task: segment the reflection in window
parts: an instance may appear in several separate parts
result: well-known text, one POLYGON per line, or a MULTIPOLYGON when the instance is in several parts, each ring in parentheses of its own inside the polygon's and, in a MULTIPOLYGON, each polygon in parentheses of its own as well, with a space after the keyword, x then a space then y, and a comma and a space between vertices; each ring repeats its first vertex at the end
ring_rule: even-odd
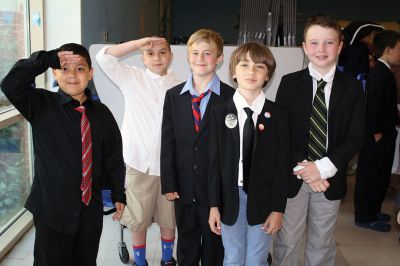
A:
POLYGON ((30 191, 30 179, 31 175, 30 170, 30 155, 29 134, 28 123, 24 120, 19 120, 18 122, 0 129, 0 234, 8 224, 13 222, 20 212, 24 210, 24 204, 30 191))
MULTIPOLYGON (((26 0, 1 0, 0 3, 0 81, 6 75, 14 63, 19 59, 27 56, 27 26, 28 24, 26 20, 26 0)), ((10 104, 3 94, 0 90, 0 112, 10 105, 10 104)))

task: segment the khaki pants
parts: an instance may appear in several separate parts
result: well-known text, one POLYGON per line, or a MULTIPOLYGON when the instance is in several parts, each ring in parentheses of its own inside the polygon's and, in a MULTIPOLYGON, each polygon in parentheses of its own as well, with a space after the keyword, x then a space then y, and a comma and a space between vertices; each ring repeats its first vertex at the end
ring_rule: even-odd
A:
POLYGON ((174 207, 173 202, 167 200, 165 196, 161 194, 161 184, 159 176, 154 176, 143 173, 131 167, 127 166, 126 177, 126 191, 127 205, 122 216, 121 223, 133 231, 144 231, 151 226, 153 217, 160 227, 170 229, 174 229, 176 224, 175 221, 174 207))

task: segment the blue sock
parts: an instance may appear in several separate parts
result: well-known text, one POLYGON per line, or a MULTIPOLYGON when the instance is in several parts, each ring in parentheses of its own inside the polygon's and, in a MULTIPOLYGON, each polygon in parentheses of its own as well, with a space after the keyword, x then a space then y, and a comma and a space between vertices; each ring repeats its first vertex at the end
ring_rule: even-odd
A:
POLYGON ((137 265, 142 266, 147 265, 146 262, 146 244, 138 246, 133 246, 134 261, 135 261, 137 265))
POLYGON ((162 261, 167 262, 171 260, 173 255, 174 243, 174 241, 175 239, 168 240, 161 238, 162 246, 162 261))

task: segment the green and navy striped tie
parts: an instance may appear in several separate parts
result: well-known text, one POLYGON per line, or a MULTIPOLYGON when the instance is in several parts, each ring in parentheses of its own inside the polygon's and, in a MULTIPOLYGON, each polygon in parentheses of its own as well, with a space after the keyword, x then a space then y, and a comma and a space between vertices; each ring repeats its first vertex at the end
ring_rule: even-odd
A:
POLYGON ((308 150, 308 161, 314 161, 323 157, 326 156, 327 128, 327 109, 325 101, 325 94, 324 89, 326 82, 322 79, 317 82, 317 89, 316 93, 314 97, 311 115, 310 120, 309 141, 308 150))

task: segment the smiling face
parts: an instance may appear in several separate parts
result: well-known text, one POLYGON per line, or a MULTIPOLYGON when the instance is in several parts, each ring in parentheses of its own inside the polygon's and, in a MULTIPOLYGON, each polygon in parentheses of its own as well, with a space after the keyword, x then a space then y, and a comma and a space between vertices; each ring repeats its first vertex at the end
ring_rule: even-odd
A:
POLYGON ((53 73, 54 79, 58 82, 59 86, 65 93, 69 95, 73 98, 81 102, 85 97, 84 91, 87 86, 89 81, 92 79, 93 73, 93 69, 89 67, 87 62, 84 57, 80 56, 80 60, 76 63, 72 64, 66 64, 60 67, 62 69, 53 69, 53 73))
POLYGON ((318 26, 320 25, 312 25, 307 31, 303 45, 302 43, 304 52, 308 57, 310 61, 316 69, 322 74, 326 74, 332 67, 335 63, 338 56, 342 48, 343 43, 340 40, 339 35, 333 28, 318 26))
POLYGON ((166 75, 173 56, 167 43, 163 41, 163 43, 156 45, 150 49, 148 50, 144 50, 142 56, 142 60, 143 62, 150 71, 161 76, 166 75))
POLYGON ((213 45, 207 42, 203 41, 199 41, 192 44, 188 51, 188 59, 190 67, 192 71, 193 75, 200 77, 206 78, 214 75, 216 69, 218 64, 222 61, 223 55, 217 56, 217 48, 213 45))
POLYGON ((234 75, 232 77, 237 80, 239 90, 252 91, 260 91, 262 88, 265 82, 269 80, 268 69, 266 64, 261 62, 259 63, 255 63, 250 56, 248 52, 245 57, 246 58, 242 58, 236 66, 234 75))

